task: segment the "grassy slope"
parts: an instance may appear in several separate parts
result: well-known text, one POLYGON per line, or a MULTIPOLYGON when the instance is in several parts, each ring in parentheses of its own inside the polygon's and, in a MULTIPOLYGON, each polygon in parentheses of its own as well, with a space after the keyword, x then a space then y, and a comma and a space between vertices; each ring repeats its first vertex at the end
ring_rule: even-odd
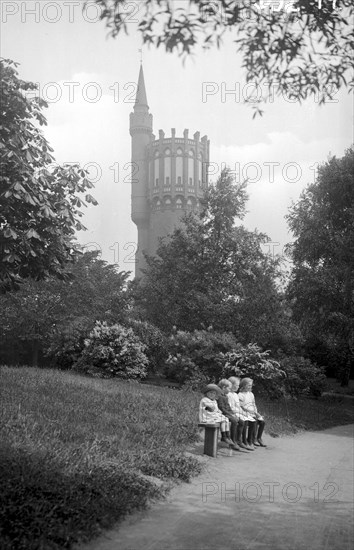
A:
MULTIPOLYGON (((142 474, 158 477, 164 480, 179 479, 186 480, 200 471, 202 465, 195 459, 182 454, 187 445, 198 439, 197 414, 200 396, 197 394, 114 380, 95 380, 68 373, 30 368, 2 368, 0 370, 1 405, 0 452, 0 544, 3 549, 47 549, 70 548, 74 541, 88 539, 112 525, 128 512, 146 505, 149 499, 163 496, 163 489, 142 474)), ((279 435, 296 432, 299 428, 317 429, 352 421, 348 404, 338 404, 338 400, 330 398, 322 401, 302 400, 271 403, 258 399, 258 409, 266 415, 268 433, 279 435)))
POLYGON ((184 457, 182 448, 196 436, 194 413, 195 403, 186 401, 181 393, 125 382, 94 380, 67 373, 26 368, 4 368, 0 370, 1 401, 0 502, 1 548, 69 548, 73 541, 90 537, 112 524, 129 511, 144 506, 149 498, 162 495, 155 483, 139 474, 142 473, 166 479, 175 478, 186 480, 192 475, 200 471, 200 463, 195 459, 184 457))

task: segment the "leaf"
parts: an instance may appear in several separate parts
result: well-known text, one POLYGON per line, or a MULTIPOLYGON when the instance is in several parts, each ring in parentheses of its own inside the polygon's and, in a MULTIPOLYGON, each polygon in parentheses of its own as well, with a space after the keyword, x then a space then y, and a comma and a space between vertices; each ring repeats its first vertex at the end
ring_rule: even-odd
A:
POLYGON ((37 239, 41 239, 40 235, 39 235, 35 229, 32 228, 28 230, 25 235, 26 237, 26 238, 30 239, 34 238, 37 239))

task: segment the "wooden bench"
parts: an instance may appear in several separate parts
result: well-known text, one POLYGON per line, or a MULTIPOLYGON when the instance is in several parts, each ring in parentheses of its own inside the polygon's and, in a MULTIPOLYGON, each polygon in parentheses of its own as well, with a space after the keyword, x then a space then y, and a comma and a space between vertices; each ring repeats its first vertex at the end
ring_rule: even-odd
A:
POLYGON ((220 423, 215 424, 207 423, 199 423, 198 426, 205 429, 204 446, 204 454, 216 458, 217 456, 217 448, 218 434, 218 430, 220 426, 220 423))

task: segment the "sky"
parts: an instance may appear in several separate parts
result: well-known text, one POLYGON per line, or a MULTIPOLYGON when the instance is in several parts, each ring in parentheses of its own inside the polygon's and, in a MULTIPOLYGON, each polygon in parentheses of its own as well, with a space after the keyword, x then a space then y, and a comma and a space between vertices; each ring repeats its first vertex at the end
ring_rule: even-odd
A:
MULTIPOLYGON (((133 271, 137 236, 136 227, 130 217, 130 155, 129 114, 133 108, 139 70, 142 44, 135 22, 142 14, 137 3, 129 2, 133 11, 127 24, 129 34, 110 38, 103 22, 99 21, 99 8, 92 2, 83 13, 80 0, 41 1, 3 0, 1 7, 1 56, 20 63, 18 69, 21 79, 39 83, 39 94, 50 104, 44 113, 48 122, 43 132, 53 148, 57 163, 77 162, 87 169, 95 186, 92 193, 100 205, 87 207, 83 220, 88 231, 78 233, 78 240, 90 250, 98 249, 106 262, 118 264, 120 270, 133 271)), ((198 131, 210 139, 210 155, 209 180, 215 182, 223 165, 227 165, 234 171, 236 182, 249 178, 247 212, 243 224, 250 230, 257 230, 268 235, 270 244, 264 246, 264 251, 284 255, 284 245, 293 239, 284 217, 293 201, 297 201, 302 190, 315 179, 317 165, 327 160, 329 154, 341 157, 353 142, 353 99, 345 90, 337 92, 331 101, 322 107, 312 98, 301 104, 291 102, 285 97, 274 97, 274 101, 266 104, 263 117, 252 119, 253 111, 242 101, 251 91, 246 87, 239 57, 231 36, 226 36, 224 45, 218 50, 198 51, 184 62, 175 54, 168 54, 163 49, 143 48, 142 55, 147 96, 155 135, 162 128, 168 138, 176 127, 176 137, 181 137, 186 127, 191 135, 198 131)))

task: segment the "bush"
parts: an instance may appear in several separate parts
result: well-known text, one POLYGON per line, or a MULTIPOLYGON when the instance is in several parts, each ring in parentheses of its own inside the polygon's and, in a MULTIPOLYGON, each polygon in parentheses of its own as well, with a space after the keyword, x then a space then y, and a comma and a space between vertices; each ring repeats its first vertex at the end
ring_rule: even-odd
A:
POLYGON ((249 377, 253 379, 256 385, 259 385, 261 392, 265 392, 269 397, 276 398, 281 397, 284 393, 283 379, 285 375, 281 368, 279 363, 269 357, 269 351, 262 351, 260 347, 256 344, 249 344, 245 346, 237 344, 236 349, 225 354, 224 358, 225 362, 224 366, 223 375, 227 377, 233 375, 244 377, 249 377))
POLYGON ((149 362, 149 372, 156 373, 162 371, 168 356, 168 349, 166 336, 154 325, 150 323, 137 320, 129 320, 128 324, 146 347, 145 352, 149 362))
POLYGON ((288 357, 281 360, 281 367, 285 374, 284 384, 286 392, 293 397, 297 397, 301 395, 309 395, 320 396, 326 387, 326 383, 325 368, 317 366, 316 364, 301 356, 296 356, 292 357, 288 357))
POLYGON ((117 377, 123 379, 128 379, 145 378, 147 374, 148 360, 144 352, 145 347, 131 329, 118 324, 110 326, 105 322, 96 321, 95 327, 91 332, 88 338, 84 342, 85 346, 83 351, 75 366, 77 370, 93 375, 106 378, 117 377))
POLYGON ((53 366, 63 370, 70 370, 78 360, 85 347, 85 340, 88 336, 91 329, 92 330, 93 323, 90 319, 83 317, 80 318, 77 318, 67 325, 57 327, 55 332, 51 336, 45 350, 45 356, 49 357, 54 362, 53 366))
POLYGON ((179 331, 171 336, 169 340, 169 350, 170 354, 167 360, 167 364, 165 374, 169 377, 196 389, 200 388, 205 382, 216 381, 222 377, 224 362, 224 354, 234 348, 237 344, 233 334, 213 332, 204 330, 200 331, 190 332, 179 331))

